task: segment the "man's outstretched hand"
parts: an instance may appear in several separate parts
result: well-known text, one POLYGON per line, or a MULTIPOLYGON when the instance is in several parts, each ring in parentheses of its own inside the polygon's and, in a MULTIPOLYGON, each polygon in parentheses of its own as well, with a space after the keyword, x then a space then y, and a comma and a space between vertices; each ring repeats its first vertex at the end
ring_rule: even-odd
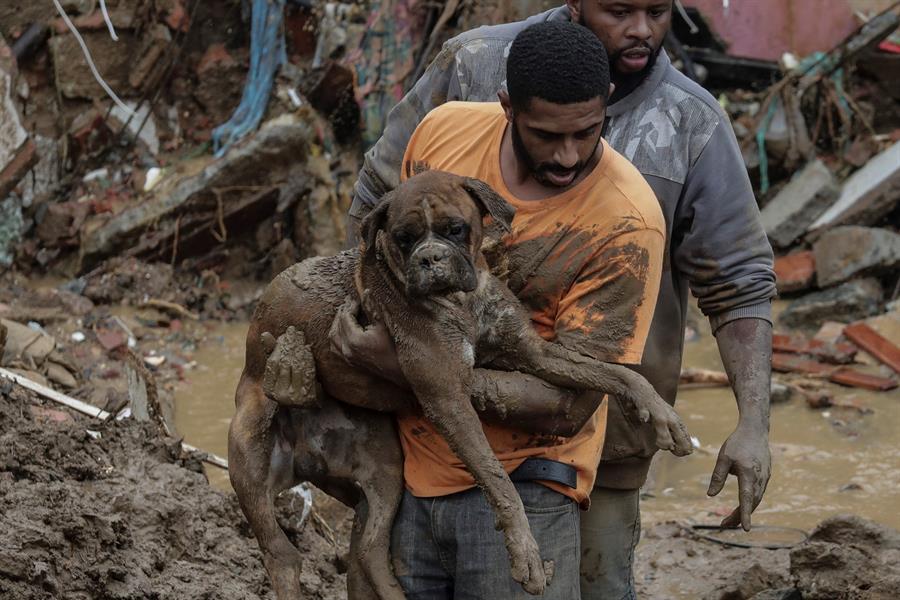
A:
POLYGON ((729 474, 736 476, 738 480, 739 496, 739 506, 721 522, 722 527, 731 528, 741 525, 745 531, 751 530, 751 514, 761 502, 770 477, 771 467, 771 459, 768 441, 768 432, 762 428, 740 423, 737 428, 728 438, 720 450, 707 493, 711 496, 715 496, 722 490, 729 474))

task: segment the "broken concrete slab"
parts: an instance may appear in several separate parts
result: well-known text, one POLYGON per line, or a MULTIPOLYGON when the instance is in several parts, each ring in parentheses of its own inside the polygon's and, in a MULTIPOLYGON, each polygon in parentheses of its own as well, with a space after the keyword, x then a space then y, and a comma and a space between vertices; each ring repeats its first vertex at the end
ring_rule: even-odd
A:
POLYGON ((884 229, 855 226, 845 226, 832 229, 824 233, 817 241, 814 246, 817 280, 820 287, 830 286, 847 280, 859 275, 886 273, 900 267, 900 234, 884 229))
POLYGON ((774 245, 782 248, 787 247, 806 232, 810 225, 829 208, 838 196, 839 190, 833 175, 824 163, 818 159, 807 164, 803 169, 796 173, 790 181, 761 211, 761 220, 768 236, 774 245))
MULTIPOLYGON (((213 243, 224 243, 228 228, 258 222, 246 212, 259 208, 269 216, 293 204, 296 198, 281 198, 286 194, 296 193, 297 180, 305 177, 299 167, 306 160, 309 142, 316 136, 308 122, 294 114, 285 114, 264 124, 256 135, 230 150, 223 158, 176 172, 159 183, 150 197, 116 215, 86 234, 82 245, 85 269, 104 257, 127 250, 132 254, 143 254, 155 248, 171 248, 169 241, 177 238, 182 246, 192 240, 200 247, 207 241, 197 236, 209 236, 213 243), (180 220, 175 217, 185 212, 188 206, 192 212, 180 220), (223 221, 226 231, 220 231, 223 221)), ((180 247, 178 256, 184 256, 184 248, 180 247)))
POLYGON ((782 294, 807 290, 814 287, 816 268, 815 257, 812 251, 803 251, 775 258, 774 268, 776 275, 776 282, 778 293, 782 294))
POLYGON ((838 200, 816 220, 809 229, 812 233, 826 228, 843 224, 870 225, 874 224, 893 209, 900 198, 900 141, 873 158, 862 168, 855 172, 845 183, 838 200))
POLYGON ((777 320, 786 327, 795 328, 816 329, 823 321, 831 320, 849 323, 878 313, 884 295, 882 287, 876 279, 865 278, 809 294, 793 301, 777 320))
MULTIPOLYGON (((71 34, 53 36, 49 42, 53 65, 56 89, 66 98, 106 98, 107 94, 96 81, 77 41, 71 34)), ((129 90, 129 74, 132 70, 136 44, 134 35, 129 31, 119 32, 119 41, 113 41, 105 30, 98 31, 83 31, 82 36, 89 49, 98 71, 109 86, 118 94, 123 94, 129 90)))

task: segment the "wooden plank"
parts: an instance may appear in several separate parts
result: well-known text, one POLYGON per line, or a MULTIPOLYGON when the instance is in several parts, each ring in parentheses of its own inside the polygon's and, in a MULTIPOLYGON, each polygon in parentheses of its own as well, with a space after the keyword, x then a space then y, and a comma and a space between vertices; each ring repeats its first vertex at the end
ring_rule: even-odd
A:
POLYGON ((862 322, 858 322, 849 326, 844 329, 844 335, 861 348, 898 373, 900 373, 900 349, 890 341, 883 337, 868 325, 862 322))
POLYGON ((829 378, 830 381, 844 385, 877 391, 888 391, 898 387, 898 382, 892 379, 870 375, 851 369, 845 369, 836 370, 829 378))
POLYGON ((111 414, 96 407, 60 393, 52 389, 42 385, 14 372, 0 368, 0 377, 8 379, 27 389, 32 391, 46 398, 69 407, 81 413, 98 419, 107 420, 111 414))

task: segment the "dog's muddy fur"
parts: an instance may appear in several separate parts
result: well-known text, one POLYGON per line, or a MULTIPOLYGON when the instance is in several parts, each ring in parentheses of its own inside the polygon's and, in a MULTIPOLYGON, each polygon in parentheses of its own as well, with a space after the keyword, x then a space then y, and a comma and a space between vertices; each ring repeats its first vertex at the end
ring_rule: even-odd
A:
POLYGON ((390 413, 417 403, 472 474, 494 510, 510 556, 511 576, 533 595, 542 593, 553 565, 542 561, 515 488, 488 444, 469 398, 474 365, 533 374, 557 386, 615 394, 645 421, 653 420, 660 444, 680 454, 691 451, 681 420, 643 378, 625 367, 603 363, 542 340, 531 327, 528 315, 506 286, 490 274, 480 250, 484 215, 508 229, 514 211, 484 182, 430 170, 409 180, 389 195, 363 220, 361 247, 333 257, 309 259, 282 272, 268 287, 253 317, 248 335, 245 367, 236 395, 237 412, 229 434, 230 477, 244 512, 258 539, 278 599, 298 598, 301 552, 292 546, 274 519, 273 495, 306 479, 358 511, 349 560, 348 587, 351 598, 403 599, 403 593, 389 566, 390 530, 403 490, 402 455, 390 413), (414 395, 376 376, 351 368, 330 348, 329 330, 338 311, 347 309, 347 301, 361 303, 368 319, 384 321, 394 340, 400 365, 414 395), (293 390, 283 388, 272 399, 263 391, 284 380, 266 360, 273 351, 292 369, 309 372, 309 366, 290 361, 290 348, 306 342, 311 350, 322 391, 317 400, 301 407, 290 401, 293 390))

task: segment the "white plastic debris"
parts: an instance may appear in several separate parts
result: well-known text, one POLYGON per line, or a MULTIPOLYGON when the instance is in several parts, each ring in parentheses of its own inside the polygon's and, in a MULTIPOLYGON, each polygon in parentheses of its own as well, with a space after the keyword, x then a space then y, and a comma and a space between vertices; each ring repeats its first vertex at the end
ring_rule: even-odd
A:
POLYGON ((70 338, 73 342, 77 343, 81 343, 85 341, 86 337, 84 333, 80 331, 76 331, 71 334, 70 338))
POLYGON ((693 447, 696 448, 700 448, 701 444, 699 438, 695 436, 691 436, 690 439, 693 447))
POLYGON ((87 183, 99 179, 103 179, 108 178, 109 174, 108 169, 104 167, 88 172, 83 178, 83 182, 87 183))
POLYGON ((144 357, 144 362, 148 365, 152 367, 156 368, 162 365, 166 361, 166 357, 161 355, 149 355, 144 357))
POLYGON ((164 174, 163 169, 157 167, 153 167, 147 170, 143 191, 148 192, 152 190, 162 179, 164 174))
POLYGON ((101 432, 97 431, 89 430, 85 430, 88 435, 93 439, 96 440, 101 438, 102 436, 101 432))

